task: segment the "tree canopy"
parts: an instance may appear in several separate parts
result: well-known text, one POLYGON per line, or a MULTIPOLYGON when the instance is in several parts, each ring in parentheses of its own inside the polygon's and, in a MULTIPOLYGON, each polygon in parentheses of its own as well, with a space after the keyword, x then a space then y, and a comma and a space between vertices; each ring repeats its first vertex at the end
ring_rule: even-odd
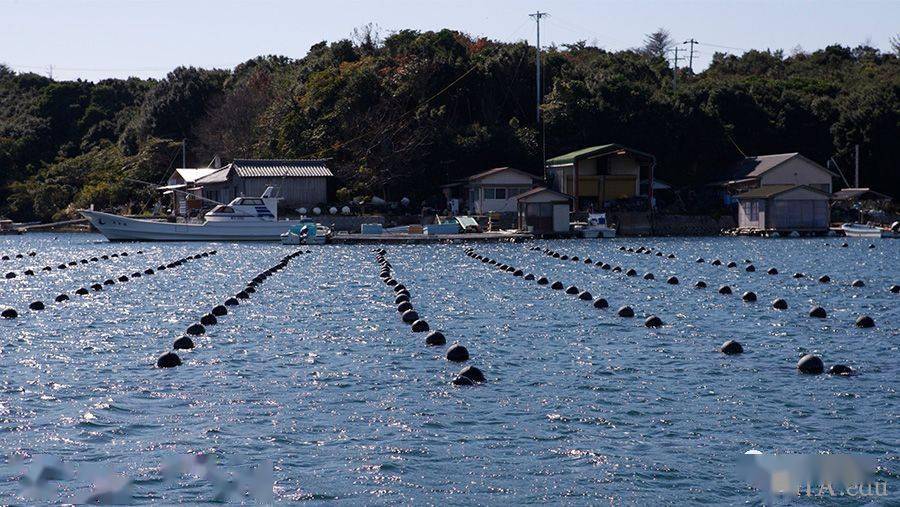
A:
MULTIPOLYGON (((541 172, 540 138, 534 115, 534 49, 523 42, 502 43, 450 30, 426 31, 402 30, 384 37, 372 26, 357 31, 352 39, 315 44, 302 59, 261 55, 229 71, 179 67, 160 80, 58 81, 0 66, 0 214, 23 220, 70 217, 75 206, 136 206, 148 197, 145 191, 126 181, 138 170, 146 181, 160 181, 171 168, 182 140, 188 140, 189 160, 201 166, 214 156, 280 158, 329 157, 338 179, 340 201, 360 196, 428 198, 438 193, 438 185, 502 164, 541 172)), ((860 144, 862 184, 899 198, 900 70, 898 55, 863 46, 853 48, 835 45, 810 53, 754 50, 739 56, 716 53, 709 68, 697 74, 678 68, 678 89, 672 89, 673 70, 663 51, 673 41, 663 30, 655 32, 644 49, 611 52, 582 43, 546 50, 543 59, 546 88, 544 111, 548 157, 586 146, 615 142, 657 155, 657 176, 675 185, 700 185, 715 180, 743 153, 750 155, 798 151, 823 165, 832 156, 842 169, 852 167, 853 145, 860 144)))

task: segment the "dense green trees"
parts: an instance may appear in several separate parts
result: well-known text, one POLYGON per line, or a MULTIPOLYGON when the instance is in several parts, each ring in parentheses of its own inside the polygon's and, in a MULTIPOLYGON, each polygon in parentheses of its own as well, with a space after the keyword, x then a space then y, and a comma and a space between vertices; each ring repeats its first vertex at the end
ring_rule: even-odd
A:
MULTIPOLYGON (((541 147, 534 112, 533 48, 524 43, 499 43, 447 30, 435 32, 400 31, 382 39, 368 29, 349 40, 315 44, 301 60, 274 56, 254 58, 230 71, 177 68, 162 80, 121 80, 58 82, 33 74, 17 74, 0 65, 0 212, 21 220, 63 218, 78 206, 141 206, 150 195, 125 177, 159 182, 177 159, 179 141, 189 139, 189 161, 203 165, 215 154, 231 157, 329 157, 340 180, 339 199, 368 195, 425 199, 437 193, 437 185, 495 166, 512 165, 539 172, 541 147)), ((717 53, 708 69, 696 75, 679 68, 677 90, 673 90, 672 70, 665 58, 645 51, 610 52, 580 43, 549 50, 544 54, 546 143, 549 157, 587 145, 617 142, 656 154, 658 176, 680 186, 716 181, 728 164, 742 155, 798 151, 821 163, 833 157, 846 173, 852 166, 853 145, 861 144, 862 184, 900 197, 900 173, 897 169, 900 133, 900 63, 897 56, 866 47, 831 46, 813 53, 785 56, 781 51, 750 51, 740 57, 717 53)))

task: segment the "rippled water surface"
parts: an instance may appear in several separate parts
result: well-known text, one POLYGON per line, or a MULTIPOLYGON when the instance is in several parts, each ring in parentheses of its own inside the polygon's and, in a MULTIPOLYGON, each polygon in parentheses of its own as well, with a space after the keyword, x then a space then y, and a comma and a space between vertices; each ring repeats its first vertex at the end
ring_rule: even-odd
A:
MULTIPOLYGON (((875 456, 895 501, 898 489, 898 345, 900 341, 900 296, 886 289, 900 282, 900 241, 871 240, 802 239, 664 238, 470 245, 483 255, 606 298, 612 307, 606 310, 466 257, 462 245, 388 245, 387 257, 421 317, 467 348, 488 382, 476 387, 455 387, 449 383, 463 366, 444 360, 445 347, 425 347, 423 333, 412 333, 395 309, 393 291, 380 281, 370 245, 312 247, 196 340, 198 348, 180 354, 184 365, 170 369, 154 368, 155 360, 194 322, 296 247, 268 244, 196 244, 110 243, 95 235, 35 234, 0 238, 0 272, 20 275, 1 280, 0 309, 16 308, 19 318, 1 320, 0 440, 12 463, 0 486, 3 503, 27 503, 13 462, 40 454, 56 456, 71 466, 102 465, 133 480, 133 502, 212 502, 217 489, 202 480, 184 476, 173 484, 164 480, 159 465, 172 456, 211 452, 225 471, 237 472, 271 460, 277 501, 338 500, 350 503, 563 503, 594 504, 759 503, 762 498, 735 472, 735 459, 750 448, 769 453, 851 453, 875 456), (219 254, 78 297, 76 289, 213 249, 219 254), (826 365, 848 363, 859 373, 851 377, 798 375, 796 360, 808 351, 821 355, 826 365), (655 274, 654 282, 578 262, 562 261, 528 249, 534 245, 655 274), (676 255, 675 259, 618 251, 619 246, 647 245, 676 255), (726 357, 715 350, 729 338, 742 342, 745 354, 726 357), (131 254, 58 270, 59 263, 115 253, 131 254), (860 314, 874 317, 877 327, 859 330, 852 323, 860 314), (646 315, 659 315, 667 325, 655 330, 642 326, 646 315), (635 308, 635 319, 618 318, 614 310, 625 303, 635 308), (814 304, 827 309, 826 320, 806 316, 814 304), (778 297, 788 300, 788 311, 772 310, 769 302, 778 297), (737 269, 709 265, 713 258, 738 262, 737 269), (741 292, 756 291, 759 302, 742 303, 741 292), (722 297, 715 288, 729 283, 736 294, 722 297), (44 312, 27 309, 37 299, 46 303, 44 312), (746 273, 744 259, 751 259, 758 271, 746 273), (67 303, 53 303, 60 292, 72 297, 67 303), (693 289, 698 278, 707 281, 709 289, 693 289), (681 279, 677 286, 664 283, 671 274, 681 279), (831 283, 815 281, 826 273, 831 283)), ((84 493, 79 482, 65 479, 52 484, 62 500, 84 493)))

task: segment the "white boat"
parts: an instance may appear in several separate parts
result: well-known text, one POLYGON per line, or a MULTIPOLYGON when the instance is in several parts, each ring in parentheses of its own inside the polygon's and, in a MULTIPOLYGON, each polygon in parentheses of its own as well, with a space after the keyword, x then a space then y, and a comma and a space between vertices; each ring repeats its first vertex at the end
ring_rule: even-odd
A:
POLYGON ((287 245, 319 245, 324 244, 331 235, 331 230, 323 225, 308 219, 304 219, 298 224, 291 226, 288 231, 280 235, 281 243, 287 245))
POLYGON ((111 241, 280 241, 281 235, 296 225, 307 224, 307 220, 278 220, 277 213, 278 198, 273 196, 275 190, 269 186, 261 197, 239 197, 226 204, 219 204, 205 214, 203 223, 183 223, 130 218, 118 215, 90 210, 79 211, 97 229, 111 241))
POLYGON ((894 236, 890 231, 874 226, 856 223, 846 223, 841 226, 841 229, 847 237, 858 237, 873 238, 889 237, 894 236))
POLYGON ((616 234, 616 230, 607 226, 606 213, 589 213, 587 222, 575 223, 573 226, 574 230, 584 238, 614 238, 616 234))

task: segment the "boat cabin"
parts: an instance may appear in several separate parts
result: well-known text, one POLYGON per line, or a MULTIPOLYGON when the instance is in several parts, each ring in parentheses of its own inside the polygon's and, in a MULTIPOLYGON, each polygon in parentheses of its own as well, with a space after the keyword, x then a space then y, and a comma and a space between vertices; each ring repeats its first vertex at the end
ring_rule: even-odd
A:
POLYGON ((228 205, 217 205, 204 215, 207 221, 255 220, 258 221, 277 221, 277 208, 278 198, 272 197, 274 191, 274 187, 268 187, 261 197, 240 197, 233 199, 228 205))

